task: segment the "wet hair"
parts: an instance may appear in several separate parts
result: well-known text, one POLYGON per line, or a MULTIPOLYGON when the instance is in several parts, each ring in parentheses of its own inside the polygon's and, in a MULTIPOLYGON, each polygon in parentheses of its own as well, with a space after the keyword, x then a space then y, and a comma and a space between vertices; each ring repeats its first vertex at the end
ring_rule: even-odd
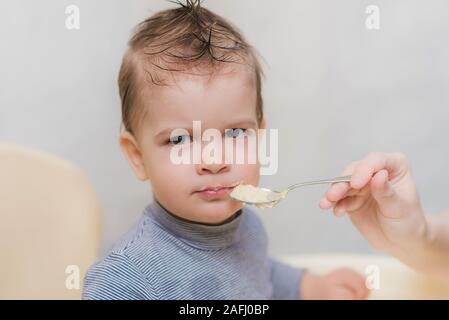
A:
POLYGON ((202 71, 207 71, 210 76, 227 65, 234 64, 244 65, 250 68, 254 75, 257 98, 256 113, 259 124, 263 117, 263 103, 261 91, 263 73, 257 51, 244 38, 237 28, 220 16, 201 6, 202 0, 170 1, 179 7, 172 9, 164 10, 156 13, 137 25, 128 43, 128 48, 123 58, 119 74, 118 82, 121 101, 122 127, 134 135, 144 112, 142 93, 144 89, 148 90, 148 85, 165 86, 169 85, 166 75, 171 75, 175 73, 198 74, 202 71))

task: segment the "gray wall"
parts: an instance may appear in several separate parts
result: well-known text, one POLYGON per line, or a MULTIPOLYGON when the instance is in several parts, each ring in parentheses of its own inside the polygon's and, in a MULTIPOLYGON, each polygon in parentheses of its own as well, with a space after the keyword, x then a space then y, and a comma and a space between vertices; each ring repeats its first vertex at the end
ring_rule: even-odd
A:
MULTIPOLYGON (((344 165, 374 150, 401 151, 409 155, 425 208, 430 212, 440 211, 447 206, 448 175, 449 63, 449 21, 447 17, 449 2, 433 0, 362 1, 358 0, 332 1, 306 1, 206 0, 205 6, 233 21, 259 50, 265 60, 266 80, 264 90, 268 127, 280 129, 280 167, 277 175, 263 177, 262 185, 280 188, 304 179, 339 175, 344 165), (365 29, 366 6, 371 4, 380 6, 380 30, 365 29)), ((174 6, 166 1, 81 0, 77 1, 47 0, 0 1, 1 60, 0 64, 0 139, 41 149, 69 159, 86 173, 99 195, 104 212, 104 249, 136 220, 152 195, 149 184, 137 182, 118 147, 120 115, 116 80, 120 62, 131 28, 145 17, 161 9, 174 6), (81 12, 81 29, 69 31, 65 26, 65 7, 71 4, 79 5, 81 12)), ((271 251, 276 254, 327 252, 371 252, 370 248, 346 219, 336 219, 319 211, 318 202, 326 187, 312 187, 297 191, 276 209, 260 212, 271 238, 271 251)))

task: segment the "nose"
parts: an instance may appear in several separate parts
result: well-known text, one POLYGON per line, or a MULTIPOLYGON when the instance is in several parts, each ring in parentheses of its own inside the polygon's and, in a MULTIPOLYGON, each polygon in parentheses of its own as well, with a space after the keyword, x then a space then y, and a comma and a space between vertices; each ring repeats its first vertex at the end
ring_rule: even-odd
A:
POLYGON ((214 174, 228 172, 230 169, 230 165, 225 163, 219 163, 221 164, 213 163, 206 163, 202 163, 197 165, 196 170, 197 168, 197 173, 200 175, 210 174, 214 174))
MULTIPOLYGON (((206 155, 202 154, 199 164, 196 164, 196 168, 198 175, 213 174, 224 173, 230 171, 231 167, 231 164, 226 163, 225 150, 221 149, 221 156, 217 155, 219 159, 215 158, 211 158, 207 153, 206 155)), ((217 145, 213 145, 214 150, 225 147, 219 144, 217 145)), ((213 141, 209 143, 214 143, 213 141)))

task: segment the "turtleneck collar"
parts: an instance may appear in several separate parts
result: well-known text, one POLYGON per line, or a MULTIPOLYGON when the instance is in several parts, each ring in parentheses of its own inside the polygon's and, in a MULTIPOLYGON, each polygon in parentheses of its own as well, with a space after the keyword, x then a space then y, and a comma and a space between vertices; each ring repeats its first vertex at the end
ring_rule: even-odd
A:
POLYGON ((183 241, 194 247, 205 250, 216 250, 225 248, 237 243, 240 239, 239 228, 242 217, 242 210, 237 211, 233 217, 221 224, 206 224, 190 221, 176 216, 166 209, 153 197, 153 201, 144 209, 144 214, 150 217, 163 228, 183 241))

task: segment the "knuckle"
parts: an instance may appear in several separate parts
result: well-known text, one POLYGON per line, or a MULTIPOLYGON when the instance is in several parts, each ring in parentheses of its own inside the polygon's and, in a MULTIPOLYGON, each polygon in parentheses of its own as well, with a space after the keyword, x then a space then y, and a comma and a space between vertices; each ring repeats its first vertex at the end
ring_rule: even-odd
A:
POLYGON ((378 160, 386 157, 385 153, 379 152, 371 152, 367 155, 366 159, 373 160, 378 160))
POLYGON ((396 160, 397 158, 399 162, 408 166, 409 165, 409 161, 407 157, 404 153, 400 152, 395 152, 391 154, 396 158, 396 160))
POLYGON ((356 167, 358 163, 358 161, 355 161, 351 162, 347 165, 343 171, 343 173, 349 173, 353 172, 356 167))

